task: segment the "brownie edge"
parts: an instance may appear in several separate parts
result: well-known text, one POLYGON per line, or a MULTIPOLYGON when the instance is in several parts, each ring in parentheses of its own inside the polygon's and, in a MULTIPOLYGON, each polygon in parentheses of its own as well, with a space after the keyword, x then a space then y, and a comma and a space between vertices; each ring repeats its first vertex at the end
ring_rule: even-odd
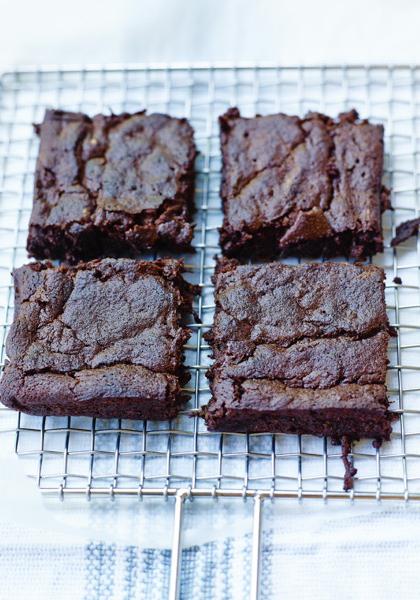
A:
POLYGON ((186 400, 181 387, 189 378, 182 364, 184 344, 191 332, 182 324, 183 316, 191 313, 193 295, 197 290, 182 278, 182 261, 163 259, 149 262, 126 259, 102 259, 80 264, 75 267, 55 267, 50 263, 31 263, 14 271, 15 297, 15 315, 6 343, 8 358, 0 384, 0 400, 8 407, 35 415, 57 415, 160 420, 175 417, 186 400))
POLYGON ((242 383, 231 379, 215 377, 212 383, 212 390, 215 400, 203 409, 203 413, 208 429, 215 431, 257 433, 261 432, 297 434, 309 434, 319 436, 327 436, 338 442, 344 436, 350 439, 371 438, 378 440, 388 440, 391 432, 391 422, 385 386, 375 384, 362 386, 357 384, 341 385, 325 389, 314 389, 292 388, 278 381, 266 380, 247 380, 242 383))

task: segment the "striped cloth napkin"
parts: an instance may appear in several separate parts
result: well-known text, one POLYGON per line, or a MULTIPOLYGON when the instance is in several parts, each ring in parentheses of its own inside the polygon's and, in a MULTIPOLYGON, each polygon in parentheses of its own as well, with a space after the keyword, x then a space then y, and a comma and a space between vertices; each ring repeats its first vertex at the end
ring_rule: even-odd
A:
MULTIPOLYGON (((43 500, 33 483, 19 473, 19 467, 6 474, 7 464, 0 462, 1 507, 0 518, 0 600, 42 600, 53 598, 64 600, 160 600, 168 597, 173 501, 152 500, 141 503, 121 500, 69 501, 43 500), (3 488, 5 478, 13 485, 3 488), (22 486, 18 496, 14 484, 22 486)), ((420 505, 320 502, 266 501, 262 548, 261 599, 283 598, 320 600, 382 598, 418 599, 420 586, 420 505)), ((248 597, 250 580, 252 501, 197 500, 186 503, 181 571, 180 597, 184 600, 236 600, 248 597)))

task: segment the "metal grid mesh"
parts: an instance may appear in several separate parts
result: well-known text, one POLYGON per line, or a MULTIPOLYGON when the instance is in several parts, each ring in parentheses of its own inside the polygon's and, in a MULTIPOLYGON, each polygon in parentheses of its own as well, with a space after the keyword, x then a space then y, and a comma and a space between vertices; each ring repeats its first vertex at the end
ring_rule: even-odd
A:
MULTIPOLYGON (((385 268, 387 275, 387 301, 391 323, 397 327, 398 336, 391 344, 388 383, 393 410, 399 413, 391 441, 376 451, 368 441, 354 444, 352 458, 358 470, 353 496, 369 497, 420 498, 420 386, 418 377, 420 345, 419 244, 414 238, 394 250, 388 244, 396 223, 418 215, 420 144, 420 68, 400 67, 291 68, 212 67, 146 68, 30 71, 2 75, 0 91, 0 362, 5 362, 4 341, 13 316, 13 293, 9 272, 26 261, 25 244, 32 199, 33 174, 38 142, 32 131, 32 123, 41 120, 46 106, 89 112, 132 111, 144 108, 189 118, 195 130, 200 155, 197 161, 195 254, 186 256, 189 279, 203 288, 195 307, 204 324, 192 326, 194 332, 186 347, 186 361, 192 376, 187 388, 192 398, 186 410, 203 405, 210 397, 205 373, 209 351, 201 336, 212 320, 214 303, 211 279, 221 219, 219 194, 220 162, 217 117, 230 106, 238 105, 245 116, 281 111, 301 115, 310 110, 321 110, 333 115, 355 106, 363 117, 386 124, 386 180, 393 190, 392 199, 395 211, 384 216, 386 250, 373 260, 385 268), (403 285, 393 283, 394 276, 402 277, 403 285)), ((252 494, 257 488, 277 495, 335 497, 342 493, 341 452, 327 441, 310 436, 221 434, 207 432, 200 419, 183 414, 171 423, 75 418, 46 418, 18 415, 0 406, 0 431, 16 431, 16 452, 26 459, 26 468, 43 490, 89 494, 108 490, 110 494, 175 493, 177 489, 200 490, 200 494, 252 494)))

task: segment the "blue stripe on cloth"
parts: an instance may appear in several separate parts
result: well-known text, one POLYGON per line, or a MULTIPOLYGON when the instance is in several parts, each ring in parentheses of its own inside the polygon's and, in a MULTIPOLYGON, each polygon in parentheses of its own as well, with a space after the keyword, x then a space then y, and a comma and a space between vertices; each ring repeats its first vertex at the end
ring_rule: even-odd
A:
POLYGON ((141 579, 141 594, 138 598, 141 600, 146 597, 149 600, 159 600, 167 598, 169 591, 170 565, 171 559, 171 551, 167 549, 143 549, 140 556, 141 564, 138 569, 138 575, 141 579))
POLYGON ((195 546, 182 550, 181 566, 180 577, 181 577, 180 584, 180 600, 182 600, 190 597, 191 591, 194 590, 194 578, 196 577, 197 555, 199 548, 195 546))
POLYGON ((168 591, 166 592, 169 593, 170 568, 171 560, 171 552, 170 550, 166 550, 164 551, 163 552, 163 563, 164 567, 163 572, 163 589, 168 591))
POLYGON ((125 548, 124 555, 125 574, 124 578, 125 582, 124 596, 124 600, 135 600, 136 588, 136 582, 138 574, 138 550, 136 546, 129 546, 125 548))
POLYGON ((116 562, 116 549, 115 544, 109 545, 101 543, 95 544, 91 543, 86 546, 86 565, 87 571, 85 600, 113 600, 114 596, 115 564, 116 562))
POLYGON ((231 538, 227 538, 224 542, 223 555, 223 569, 222 573, 223 581, 223 600, 231 600, 232 596, 232 589, 231 585, 232 579, 231 565, 232 561, 232 552, 233 546, 231 538))
POLYGON ((159 567, 159 557, 163 561, 162 551, 154 549, 144 549, 141 554, 142 558, 142 576, 144 580, 144 586, 147 597, 151 597, 150 596, 153 590, 153 586, 156 585, 156 581, 157 575, 161 570, 159 567))
POLYGON ((261 552, 262 554, 260 563, 261 575, 261 581, 264 581, 264 585, 260 585, 260 596, 261 600, 271 600, 275 597, 271 583, 271 575, 273 567, 272 559, 273 557, 273 530, 268 530, 263 532, 263 542, 261 552))
POLYGON ((203 576, 201 582, 203 594, 202 593, 203 600, 213 600, 214 596, 214 590, 215 578, 218 577, 217 568, 215 557, 216 543, 209 543, 204 545, 204 553, 205 559, 203 576))

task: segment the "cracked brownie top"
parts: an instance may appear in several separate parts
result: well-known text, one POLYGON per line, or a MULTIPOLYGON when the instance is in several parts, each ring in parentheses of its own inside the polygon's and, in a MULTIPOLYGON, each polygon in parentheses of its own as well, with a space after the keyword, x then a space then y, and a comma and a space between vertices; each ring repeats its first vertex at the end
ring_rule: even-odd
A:
POLYGON ((14 274, 16 289, 16 311, 6 347, 9 358, 15 365, 19 364, 25 372, 50 371, 67 373, 85 368, 92 368, 119 363, 139 364, 155 372, 176 373, 180 366, 181 349, 189 333, 180 325, 181 307, 185 310, 187 301, 181 289, 181 267, 178 262, 169 260, 150 262, 121 259, 103 259, 71 268, 35 263, 17 269, 14 274))
POLYGON ((388 322, 384 302, 383 270, 373 265, 364 266, 344 263, 313 264, 294 266, 272 263, 264 265, 237 265, 232 261, 219 261, 216 279, 216 301, 217 309, 214 324, 218 342, 225 343, 232 341, 248 341, 254 344, 273 343, 286 347, 302 339, 332 338, 341 336, 365 337, 385 327, 388 322))
POLYGON ((138 400, 137 418, 141 418, 141 399, 155 401, 153 418, 173 413, 180 397, 179 376, 182 380, 182 348, 190 333, 181 323, 182 314, 191 311, 193 288, 182 279, 182 262, 168 259, 151 262, 123 259, 102 259, 72 267, 55 267, 48 263, 31 263, 14 271, 15 291, 15 316, 6 344, 9 361, 1 382, 2 400, 5 404, 43 414, 90 414, 98 416, 111 416, 106 411, 94 410, 94 402, 108 401, 107 411, 114 409, 115 416, 126 416, 123 402, 113 407, 110 401, 131 397, 138 400), (85 403, 82 413, 82 400, 91 400, 92 407, 85 403), (159 405, 166 399, 167 407, 159 405))
POLYGON ((389 334, 384 298, 383 270, 373 265, 364 266, 339 263, 331 263, 291 266, 273 263, 262 266, 237 265, 235 261, 225 259, 219 262, 216 277, 216 313, 212 330, 207 336, 212 344, 216 360, 213 368, 237 379, 269 377, 300 387, 328 387, 342 383, 384 383, 387 361, 386 352, 389 334))
POLYGON ((329 255, 348 254, 356 258, 382 250, 381 211, 388 203, 387 194, 381 184, 383 161, 383 126, 359 120, 355 110, 341 115, 337 121, 318 113, 310 113, 303 119, 282 114, 244 118, 235 107, 220 117, 223 168, 221 193, 225 217, 221 233, 221 244, 226 255, 236 255, 240 253, 271 255, 278 253, 304 255, 329 255))
POLYGON ((34 205, 30 223, 28 249, 31 255, 40 258, 89 258, 113 251, 149 249, 161 244, 176 248, 189 248, 193 231, 190 220, 193 198, 195 148, 192 129, 187 121, 160 114, 141 113, 89 117, 83 114, 49 109, 37 131, 40 137, 40 146, 35 179, 34 205))

